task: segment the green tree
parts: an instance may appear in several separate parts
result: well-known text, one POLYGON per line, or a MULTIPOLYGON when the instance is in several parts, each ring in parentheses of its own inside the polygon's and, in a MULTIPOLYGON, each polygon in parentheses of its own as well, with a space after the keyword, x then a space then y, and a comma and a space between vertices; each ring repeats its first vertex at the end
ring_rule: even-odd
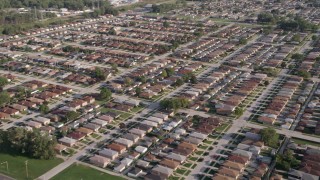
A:
POLYGON ((167 71, 165 70, 163 70, 161 74, 162 77, 164 78, 168 77, 167 71))
POLYGON ((263 142, 268 146, 275 148, 277 147, 279 139, 279 134, 277 134, 274 128, 268 127, 269 128, 265 128, 260 131, 260 134, 263 142))
POLYGON ((257 22, 267 24, 272 24, 276 23, 276 19, 273 14, 269 13, 261 13, 259 14, 258 15, 257 22))
POLYGON ((239 44, 243 45, 247 44, 247 39, 245 38, 240 38, 239 40, 239 44))
POLYGON ((270 77, 275 77, 279 74, 279 70, 276 68, 266 67, 268 68, 263 68, 262 72, 266 74, 270 77))
POLYGON ((75 111, 68 111, 66 114, 64 119, 66 123, 67 122, 74 121, 76 119, 80 116, 80 113, 75 111))
POLYGON ((104 87, 102 87, 99 94, 99 98, 102 100, 107 100, 111 98, 112 97, 112 93, 108 88, 104 87))
POLYGON ((304 59, 304 55, 299 53, 296 53, 292 55, 291 58, 294 59, 298 61, 302 61, 304 59))
POLYGON ((136 26, 136 22, 134 21, 130 21, 129 26, 136 26))
POLYGON ((238 117, 243 115, 244 111, 244 109, 240 107, 236 107, 235 110, 235 112, 234 112, 237 117, 238 115, 238 117))
POLYGON ((39 106, 39 111, 40 109, 41 114, 47 114, 50 110, 49 106, 47 104, 43 104, 39 106))
POLYGON ((42 159, 51 159, 55 157, 55 153, 54 149, 56 142, 55 138, 45 133, 41 133, 40 131, 36 129, 32 131, 28 131, 22 128, 15 128, 4 131, 0 129, 0 152, 3 152, 13 154, 26 156, 31 158, 42 159))
POLYGON ((167 28, 171 26, 170 25, 169 22, 165 21, 163 23, 163 27, 167 28))
POLYGON ((281 64, 281 68, 286 68, 287 67, 287 63, 286 62, 282 62, 281 64))
POLYGON ((142 90, 140 87, 137 87, 135 90, 136 95, 139 96, 141 94, 142 90))
POLYGON ((1 92, 0 93, 0 107, 2 107, 6 104, 10 102, 11 99, 9 94, 5 91, 1 92))
POLYGON ((102 81, 106 80, 106 76, 105 73, 101 68, 97 67, 96 67, 94 71, 94 77, 101 81, 102 81))
POLYGON ((312 40, 314 41, 318 40, 318 36, 316 35, 312 35, 312 40))
POLYGON ((196 84, 197 82, 197 78, 193 73, 190 78, 190 82, 193 84, 196 84))
POLYGON ((305 70, 299 70, 297 73, 297 75, 304 78, 304 79, 308 79, 312 77, 311 76, 310 72, 309 72, 305 70))
POLYGON ((146 83, 147 79, 145 76, 139 76, 137 79, 137 81, 140 81, 142 83, 146 83))
POLYGON ((116 32, 115 28, 111 28, 108 33, 110 35, 117 35, 117 30, 116 32))
POLYGON ((276 167, 279 169, 287 171, 291 168, 297 168, 295 167, 299 166, 300 162, 295 158, 292 151, 290 150, 288 150, 284 152, 285 153, 281 155, 277 155, 276 160, 276 167))
POLYGON ((201 29, 196 30, 193 34, 194 36, 199 37, 203 36, 203 30, 201 29))
POLYGON ((168 77, 172 77, 170 76, 174 75, 175 71, 173 68, 165 68, 166 72, 168 77))
POLYGON ((2 76, 0 76, 0 89, 1 89, 6 85, 9 83, 8 79, 2 76))
POLYGON ((175 82, 175 86, 180 86, 184 84, 184 81, 180 78, 175 82))
POLYGON ((177 110, 181 108, 185 108, 188 107, 189 103, 190 103, 188 99, 184 98, 169 98, 165 99, 160 102, 160 106, 165 109, 170 109, 177 110))
POLYGON ((124 80, 124 84, 127 86, 131 86, 133 82, 133 81, 130 77, 126 77, 124 80))

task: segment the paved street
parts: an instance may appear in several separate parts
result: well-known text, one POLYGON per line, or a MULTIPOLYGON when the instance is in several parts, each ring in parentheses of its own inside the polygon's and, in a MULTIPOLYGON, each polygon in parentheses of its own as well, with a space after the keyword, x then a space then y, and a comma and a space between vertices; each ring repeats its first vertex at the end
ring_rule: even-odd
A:
MULTIPOLYGON (((225 147, 236 138, 233 135, 245 128, 252 128, 261 129, 269 127, 255 122, 249 121, 251 116, 255 114, 254 110, 263 104, 268 97, 273 98, 270 95, 278 84, 288 77, 292 75, 292 70, 285 67, 281 67, 281 62, 285 62, 285 65, 293 64, 297 62, 289 58, 294 53, 304 53, 313 48, 312 41, 308 40, 289 42, 289 40, 295 34, 290 32, 288 36, 279 33, 275 33, 275 37, 271 37, 271 42, 262 40, 268 36, 261 32, 264 27, 259 25, 260 28, 248 28, 253 24, 244 23, 240 22, 240 16, 237 21, 229 19, 227 25, 215 31, 212 31, 217 27, 209 25, 209 26, 203 24, 187 23, 183 25, 180 29, 176 28, 177 33, 170 29, 164 28, 162 23, 152 19, 146 20, 140 19, 136 20, 136 25, 131 26, 129 23, 135 18, 131 17, 128 21, 128 26, 119 22, 119 24, 106 23, 102 25, 103 29, 99 29, 83 30, 85 29, 72 30, 75 34, 83 32, 86 36, 90 36, 94 41, 99 40, 100 34, 111 34, 109 28, 113 26, 113 30, 121 32, 123 36, 117 36, 117 32, 113 33, 113 35, 108 35, 108 37, 117 39, 115 41, 111 41, 105 44, 102 44, 94 42, 93 45, 85 45, 81 43, 87 38, 80 35, 76 38, 72 35, 74 41, 64 40, 60 37, 53 37, 59 42, 63 42, 63 46, 68 45, 96 51, 109 50, 118 54, 111 56, 107 55, 104 57, 97 55, 100 57, 106 59, 95 59, 96 57, 87 58, 87 56, 94 56, 95 53, 77 50, 65 50, 59 54, 64 57, 53 56, 42 50, 38 52, 21 52, 19 47, 17 51, 11 51, 11 49, 16 49, 4 46, 0 48, 1 53, 13 55, 21 55, 24 57, 34 57, 59 59, 66 61, 75 61, 85 66, 93 67, 90 71, 90 76, 91 76, 97 79, 98 75, 92 75, 95 66, 103 68, 111 68, 110 64, 100 62, 118 62, 119 59, 119 71, 106 79, 106 80, 87 87, 83 85, 74 83, 80 81, 76 81, 65 84, 62 80, 41 76, 37 76, 31 73, 27 74, 19 73, 18 71, 0 70, 0 73, 7 74, 11 74, 18 77, 19 81, 14 84, 7 85, 4 89, 12 88, 19 84, 29 81, 35 80, 39 80, 45 83, 59 85, 70 88, 74 90, 74 94, 69 97, 62 97, 58 100, 49 104, 49 108, 51 109, 65 103, 66 100, 72 100, 75 95, 79 95, 95 93, 99 93, 99 88, 106 85, 115 80, 122 78, 132 72, 142 69, 144 66, 166 58, 173 57, 180 62, 173 65, 168 62, 168 66, 173 67, 174 71, 186 70, 190 74, 189 69, 199 74, 196 74, 198 80, 202 77, 204 80, 204 75, 212 72, 223 65, 227 64, 233 67, 233 69, 236 73, 231 73, 219 72, 223 75, 215 85, 210 84, 211 80, 219 77, 212 77, 212 79, 208 78, 211 93, 206 88, 198 87, 198 91, 194 91, 189 94, 191 96, 186 96, 197 100, 197 103, 201 104, 201 110, 208 110, 203 107, 207 106, 208 102, 214 99, 222 102, 221 105, 229 97, 235 97, 233 91, 237 89, 247 81, 246 76, 240 76, 249 74, 254 71, 254 73, 267 73, 262 67, 270 67, 281 70, 278 75, 268 77, 269 83, 262 86, 263 81, 258 82, 255 87, 256 92, 250 91, 250 95, 246 94, 246 90, 241 90, 237 95, 244 97, 240 105, 238 102, 230 102, 238 105, 233 107, 233 111, 239 107, 244 109, 243 113, 240 117, 230 116, 225 116, 214 114, 209 114, 216 110, 210 107, 210 113, 194 110, 197 108, 187 109, 181 109, 177 112, 187 113, 191 116, 199 115, 197 116, 208 117, 213 116, 222 117, 223 121, 223 126, 218 127, 214 126, 216 134, 212 134, 204 141, 202 143, 206 144, 203 148, 203 144, 199 145, 196 153, 190 155, 197 160, 192 160, 189 156, 186 161, 178 166, 178 170, 174 170, 174 176, 178 177, 179 180, 184 179, 191 180, 198 179, 200 173, 201 174, 207 176, 203 178, 212 177, 212 173, 205 170, 209 167, 215 170, 219 168, 211 166, 210 162, 220 163, 218 159, 214 159, 212 156, 219 154, 221 150, 230 150, 225 147), (181 35, 193 35, 189 37, 196 38, 200 37, 194 33, 202 33, 204 32, 208 33, 198 39, 197 39, 179 46, 175 51, 181 50, 187 52, 189 52, 178 57, 173 56, 173 50, 169 47, 153 47, 152 43, 159 41, 158 43, 164 46, 170 44, 174 45, 176 40, 181 35), (130 68, 123 68, 124 64, 127 65, 127 61, 131 61, 137 58, 130 55, 139 55, 153 57, 153 59, 148 61, 142 61, 136 59, 141 62, 135 66, 130 68), (200 70, 196 68, 190 67, 188 70, 180 67, 184 67, 183 63, 193 63, 200 59, 205 67, 200 70), (145 37, 141 34, 155 31, 160 31, 160 29, 165 31, 162 38, 162 35, 156 35, 154 42, 152 37, 145 37), (212 96, 201 96, 205 93, 212 94, 216 84, 219 88, 219 93, 212 98, 212 96), (130 44, 122 43, 123 40, 136 41, 136 43, 130 44), (154 55, 158 53, 159 49, 168 52, 161 55, 154 55), (287 52, 284 50, 280 53, 281 46, 285 46, 286 48, 291 50, 287 52), (128 36, 131 33, 141 37, 135 39, 128 36), (288 40, 273 40, 278 38, 278 36, 284 36, 283 38, 288 40), (182 169, 188 172, 180 174, 177 171, 182 169), (138 44, 143 42, 149 45, 147 46, 139 46, 138 44), (124 56, 119 55, 120 51, 122 53, 127 53, 128 58, 124 56), (78 58, 85 54, 87 60, 78 58), (190 167, 186 167, 185 163, 191 163, 190 167), (133 31, 137 29, 141 30, 143 33, 133 31), (233 27, 236 25, 241 25, 242 27, 233 27), (110 59, 110 57, 117 59, 112 61, 110 59), (173 39, 170 39, 170 35, 173 35, 173 39), (192 93, 198 94, 194 97, 192 93), (216 136, 222 137, 219 140, 216 136), (157 28, 157 23, 161 25, 157 28), (128 30, 128 34, 123 30, 128 30), (256 88, 257 84, 259 84, 259 88, 256 88), (240 42, 244 39, 245 43, 240 42), (148 55, 147 52, 153 52, 148 55), (215 41, 220 42, 222 43, 215 43, 215 41), (199 150, 201 154, 197 154, 199 150), (200 24, 203 29, 200 29, 200 24), (224 48, 229 49, 224 51, 224 48), (218 130, 219 127, 223 130, 218 130), (141 26, 144 28, 137 28, 141 26), (122 30, 115 30, 118 28, 122 30), (77 55, 72 56, 73 53, 77 55), (205 42, 201 42, 202 39, 205 42), (124 59, 124 62, 120 61, 124 59), (200 158, 204 161, 199 160, 200 158)), ((190 83, 185 83, 178 87, 171 87, 164 90, 162 89, 156 92, 158 93, 157 99, 148 99, 148 100, 137 97, 133 97, 128 94, 114 93, 112 94, 113 98, 130 99, 139 99, 145 105, 143 109, 137 113, 132 112, 128 110, 129 117, 124 118, 122 117, 111 123, 111 128, 101 129, 107 132, 96 132, 100 138, 89 137, 90 142, 87 144, 82 140, 77 142, 77 145, 83 145, 83 146, 75 148, 75 153, 69 156, 63 156, 64 162, 58 165, 42 175, 37 179, 44 180, 50 179, 75 163, 83 164, 107 173, 129 179, 131 179, 124 175, 136 164, 128 165, 124 171, 119 174, 109 170, 97 167, 87 163, 84 163, 82 158, 93 156, 92 149, 100 149, 105 146, 105 144, 123 135, 121 130, 120 132, 119 124, 122 123, 128 124, 140 122, 139 118, 145 118, 145 116, 159 109, 161 100, 174 97, 195 87, 190 83), (104 146, 100 146, 103 141, 104 146)), ((283 153, 290 138, 298 138, 317 143, 320 143, 320 138, 315 136, 308 135, 294 130, 298 123, 301 119, 308 103, 312 100, 312 97, 316 90, 320 82, 319 77, 313 77, 309 79, 315 81, 315 84, 305 103, 301 108, 299 113, 290 129, 282 129, 279 127, 272 126, 276 131, 278 133, 286 136, 284 143, 279 150, 279 154, 283 153)), ((164 69, 165 71, 162 75, 161 79, 156 77, 161 75, 156 71, 153 75, 147 70, 143 73, 134 76, 136 77, 150 73, 153 76, 144 84, 143 89, 157 84, 153 82, 164 82, 169 75, 163 75, 166 71, 168 69, 164 69), (153 77, 158 81, 153 81, 153 77)), ((27 119, 37 117, 41 112, 33 112, 32 114, 26 115, 19 119, 10 118, 14 121, 10 123, 5 123, 0 128, 5 130, 15 126, 16 123, 23 122, 27 119)), ((20 59, 18 60, 32 67, 30 68, 43 66, 43 68, 48 68, 57 69, 65 71, 64 66, 56 65, 59 63, 55 63, 55 65, 35 62, 20 59)), ((175 126, 171 131, 164 130, 164 136, 159 139, 159 143, 163 143, 163 139, 177 128, 181 127, 182 123, 178 122, 181 124, 175 126)), ((142 81, 137 86, 134 82, 131 88, 131 83, 123 83, 127 86, 122 86, 123 89, 132 88, 132 93, 134 94, 134 88, 139 87, 142 81)), ((181 79, 185 80, 185 77, 189 78, 185 72, 181 72, 181 74, 176 73, 177 79, 181 79)), ((175 143, 178 142, 187 141, 186 139, 190 135, 186 135, 175 139, 175 143)), ((165 19, 163 23, 171 23, 178 27, 178 24, 174 24, 175 20, 165 19)), ((97 23, 88 21, 76 27, 83 26, 83 25, 97 23)), ((10 178, 0 175, 0 180, 10 180, 10 178)), ((206 17, 199 18, 203 20, 210 20, 211 22, 212 17, 206 17)), ((9 42, 17 40, 23 40, 26 36, 8 41, 9 42)), ((114 108, 115 112, 124 112, 125 110, 114 108)), ((88 72, 82 71, 79 75, 88 75, 88 72)), ((274 168, 275 164, 275 161, 270 163, 270 167, 274 168)), ((67 27, 57 31, 64 31, 70 29, 67 27)), ((53 32, 41 33, 40 35, 47 35, 53 32)), ((52 37, 47 36, 44 40, 51 40, 52 37)), ((39 34, 27 36, 30 37, 38 37, 39 34)), ((104 110, 109 110, 109 103, 104 110)), ((118 18, 114 17, 109 19, 112 21, 118 18)), ((61 46, 55 50, 59 53, 61 46)), ((154 126, 161 125, 167 125, 166 124, 159 123, 154 126)), ((151 152, 153 148, 149 148, 147 153, 151 152)), ((272 174, 272 168, 267 173, 272 174)), ((216 108, 217 112, 221 112, 219 110, 217 105, 216 108)), ((10 66, 3 66, 10 70, 10 66)), ((169 84, 174 82, 173 80, 169 80, 169 84)), ((105 19, 97 21, 100 22, 106 21, 105 19)), ((178 44, 181 42, 187 42, 182 39, 178 44)), ((165 66, 164 63, 158 66, 165 66)), ((76 71, 81 68, 75 68, 76 71)), ((260 13, 260 9, 256 11, 260 13)), ((306 38, 310 38, 310 34, 306 38)), ((220 155, 224 157, 228 155, 220 155)), ((248 84, 249 87, 252 84, 248 84)), ((145 172, 150 172, 149 170, 145 172)))

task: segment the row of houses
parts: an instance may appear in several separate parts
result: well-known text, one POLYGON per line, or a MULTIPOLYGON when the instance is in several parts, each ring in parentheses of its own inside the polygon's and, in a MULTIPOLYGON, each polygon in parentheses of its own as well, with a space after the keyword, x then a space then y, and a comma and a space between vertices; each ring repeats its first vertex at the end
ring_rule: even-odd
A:
POLYGON ((232 114, 239 105, 261 84, 267 76, 264 74, 253 74, 255 75, 251 75, 248 77, 241 83, 239 88, 233 89, 235 90, 227 95, 227 96, 220 98, 220 101, 215 105, 216 111, 219 114, 224 115, 228 115, 232 114))
POLYGON ((140 40, 118 37, 109 37, 107 36, 102 39, 101 40, 101 36, 97 36, 92 39, 89 39, 83 42, 82 43, 86 45, 95 46, 108 47, 116 49, 132 51, 133 52, 138 52, 148 54, 153 54, 160 55, 164 53, 168 52, 169 49, 164 49, 163 46, 170 46, 169 44, 159 43, 150 41, 140 40))
MULTIPOLYGON (((142 29, 146 29, 150 31, 158 31, 175 33, 188 34, 192 34, 200 28, 205 33, 210 32, 212 28, 216 27, 220 27, 216 24, 204 24, 204 26, 200 27, 195 22, 185 21, 177 19, 174 20, 174 19, 167 20, 163 18, 161 18, 161 19, 149 21, 146 23, 137 23, 135 27, 142 29), (169 22, 169 27, 165 27, 163 26, 163 22, 169 22)), ((144 17, 145 20, 150 20, 154 17, 144 17)))
POLYGON ((162 59, 146 65, 131 72, 126 74, 122 77, 113 81, 113 82, 107 85, 114 91, 119 92, 126 92, 127 94, 134 95, 144 98, 149 99, 160 94, 165 90, 170 88, 170 86, 174 86, 179 79, 182 80, 183 76, 189 73, 190 74, 203 67, 201 63, 189 63, 183 65, 181 61, 178 61, 172 58, 168 58, 166 59, 162 59), (140 88, 141 92, 137 95, 136 88, 140 88), (128 85, 128 78, 133 82, 128 85), (145 77, 145 81, 142 82, 140 78, 145 77))
MULTIPOLYGON (((267 106, 261 115, 258 119, 259 122, 266 124, 271 124, 271 125, 275 123, 278 117, 282 112, 294 94, 297 89, 298 89, 300 84, 303 80, 303 78, 296 76, 289 76, 291 77, 287 77, 287 81, 283 84, 281 88, 272 99, 271 101, 267 106)), ((287 118, 284 125, 281 126, 284 128, 290 128, 290 127, 293 122, 293 120, 289 118, 287 118)), ((294 116, 295 117, 299 111, 300 105, 298 105, 297 109, 291 109, 291 113, 295 113, 294 116)))
POLYGON ((93 133, 98 131, 101 128, 112 122, 114 118, 106 114, 102 114, 102 115, 87 117, 83 117, 71 123, 67 129, 71 128, 75 129, 69 133, 65 136, 59 139, 58 142, 63 145, 70 147, 74 146, 79 141, 80 141, 89 136, 93 133), (81 128, 80 124, 82 124, 81 128))
POLYGON ((163 32, 151 31, 140 29, 123 29, 122 31, 117 34, 117 36, 132 38, 137 39, 152 41, 164 42, 169 43, 173 41, 174 40, 180 40, 180 42, 185 43, 191 40, 192 38, 192 36, 187 34, 180 34, 163 32))
MULTIPOLYGON (((67 23, 60 25, 51 25, 50 27, 42 28, 32 29, 28 31, 22 32, 21 35, 26 36, 27 39, 29 35, 30 36, 45 34, 49 34, 58 32, 62 32, 65 31, 62 29, 71 28, 72 28, 80 26, 86 26, 91 25, 88 23, 93 23, 97 21, 102 20, 102 18, 97 18, 95 19, 86 19, 82 21, 67 22, 67 23)), ((19 39, 18 41, 20 40, 21 36, 19 35, 13 35, 11 36, 1 36, 0 41, 1 42, 7 40, 11 40, 15 41, 15 39, 19 39)))
POLYGON ((159 144, 156 149, 151 150, 150 153, 144 156, 144 161, 145 160, 151 163, 157 163, 157 165, 152 168, 144 177, 146 179, 166 179, 170 177, 177 168, 188 159, 189 156, 193 155, 198 148, 202 143, 215 128, 220 125, 221 120, 215 117, 205 118, 200 117, 199 126, 194 126, 190 125, 189 121, 174 121, 178 124, 167 123, 162 127, 164 131, 169 131, 168 138, 164 139, 163 143, 159 144), (167 129, 171 124, 172 128, 167 129), (205 128, 201 128, 200 126, 206 126, 205 128), (187 123, 188 128, 184 127, 187 123))
POLYGON ((220 166, 216 173, 214 174, 213 179, 217 180, 228 179, 241 179, 245 176, 249 178, 254 180, 263 179, 265 174, 266 174, 272 161, 271 155, 260 155, 261 152, 269 148, 269 147, 265 146, 263 141, 261 139, 261 135, 259 134, 259 130, 252 129, 244 133, 244 138, 236 146, 231 152, 225 160, 221 162, 220 166))
MULTIPOLYGON (((99 151, 98 154, 90 158, 90 162, 98 166, 102 166, 103 167, 107 166, 109 162, 114 162, 117 164, 113 168, 113 170, 120 173, 124 171, 124 170, 132 165, 133 161, 137 160, 141 155, 145 154, 152 144, 158 141, 159 139, 154 137, 152 138, 146 136, 146 134, 151 132, 153 128, 154 128, 161 124, 169 119, 168 115, 164 113, 155 113, 147 119, 149 120, 143 121, 139 124, 130 129, 119 137, 115 139, 109 144, 105 146, 105 148, 99 151), (95 160, 98 156, 102 156, 101 161, 106 162, 103 164, 97 164, 95 160), (105 159, 106 161, 102 160, 105 159)), ((145 162, 140 164, 148 164, 144 166, 147 167, 149 163, 142 160, 138 160, 145 162)))
MULTIPOLYGON (((126 63, 126 64, 130 62, 129 66, 131 66, 138 62, 144 62, 150 59, 149 58, 149 57, 145 55, 136 54, 123 51, 114 50, 108 49, 97 49, 87 47, 89 48, 73 47, 75 48, 79 48, 79 51, 76 51, 72 50, 69 52, 65 52, 62 48, 52 49, 50 52, 51 54, 60 56, 69 57, 73 58, 73 57, 77 56, 81 59, 83 59, 92 62, 97 62, 106 63, 110 64, 109 60, 114 58, 117 59, 124 59, 126 63), (80 52, 87 52, 88 50, 91 54, 84 54, 80 52)), ((120 64, 119 64, 119 66, 124 66, 120 64)))
POLYGON ((22 86, 24 91, 22 95, 26 98, 22 100, 19 100, 15 103, 13 103, 2 108, 1 107, 0 114, 0 119, 6 119, 10 117, 11 116, 17 115, 27 111, 28 110, 33 110, 37 108, 37 107, 45 102, 49 102, 51 99, 59 97, 72 92, 72 89, 63 86, 50 84, 41 81, 35 80, 34 80, 23 83, 21 87, 13 87, 6 90, 11 98, 12 97, 20 96, 21 92, 21 90, 22 86), (38 91, 39 88, 43 88, 46 90, 42 91, 38 91), (30 95, 27 94, 27 91, 30 91, 30 95))
POLYGON ((289 179, 303 179, 318 180, 320 176, 319 162, 320 158, 320 152, 319 148, 311 145, 301 145, 297 144, 293 141, 289 141, 291 142, 287 145, 286 150, 293 151, 294 156, 295 158, 299 158, 300 162, 299 166, 294 168, 292 168, 287 172, 288 178, 289 179))
POLYGON ((304 132, 309 129, 309 130, 315 134, 320 135, 320 123, 319 119, 320 115, 319 110, 320 100, 319 102, 320 91, 320 87, 318 84, 318 87, 315 87, 316 89, 314 93, 315 94, 311 94, 311 100, 306 104, 306 108, 304 110, 301 118, 295 130, 304 132))

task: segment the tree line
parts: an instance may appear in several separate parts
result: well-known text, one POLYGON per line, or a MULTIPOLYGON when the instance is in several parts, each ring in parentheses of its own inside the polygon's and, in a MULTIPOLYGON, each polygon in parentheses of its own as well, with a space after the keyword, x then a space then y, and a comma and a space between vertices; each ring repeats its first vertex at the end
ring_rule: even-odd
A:
POLYGON ((157 13, 163 13, 176 9, 183 7, 185 7, 187 4, 185 0, 179 0, 175 3, 168 3, 158 4, 158 5, 156 4, 152 5, 152 12, 157 13))
POLYGON ((309 30, 316 32, 319 27, 315 24, 314 24, 299 16, 292 16, 284 17, 277 14, 279 13, 273 12, 269 13, 262 13, 258 14, 257 21, 258 23, 272 25, 276 25, 281 29, 287 31, 299 31, 303 32, 309 30))
MULTIPOLYGON (((11 0, 13 1, 5 0, 0 0, 0 34, 10 35, 19 33, 33 28, 37 28, 46 27, 50 25, 56 25, 65 23, 67 21, 72 21, 72 17, 67 20, 62 20, 61 18, 57 19, 55 14, 47 12, 42 14, 38 11, 33 10, 28 12, 20 13, 16 11, 9 10, 3 8, 19 8, 23 7, 32 8, 37 7, 38 9, 55 8, 67 8, 73 10, 81 10, 92 7, 92 0, 43 0, 39 1, 31 0, 11 0), (40 17, 48 20, 44 21, 39 21, 40 17)), ((99 9, 95 9, 94 12, 89 13, 85 13, 82 15, 86 18, 95 18, 101 15, 110 14, 114 15, 118 15, 118 10, 112 7, 108 1, 97 1, 93 3, 93 6, 97 8, 99 3, 99 9)))
POLYGON ((22 128, 16 128, 5 131, 0 129, 0 152, 13 154, 16 155, 20 155, 38 159, 51 159, 55 157, 54 147, 57 141, 47 134, 43 134, 38 130, 28 131, 22 128))
POLYGON ((9 8, 31 8, 35 7, 40 8, 67 8, 71 10, 82 10, 86 7, 92 7, 93 4, 96 8, 98 5, 98 3, 103 4, 103 3, 107 3, 107 1, 97 1, 92 4, 92 0, 0 0, 0 9, 9 8))

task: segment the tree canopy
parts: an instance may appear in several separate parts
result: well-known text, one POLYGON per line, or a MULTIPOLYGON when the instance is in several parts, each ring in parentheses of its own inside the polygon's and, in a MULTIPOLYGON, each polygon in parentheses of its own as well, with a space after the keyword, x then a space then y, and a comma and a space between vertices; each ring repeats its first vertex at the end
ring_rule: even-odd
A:
POLYGON ((188 107, 189 103, 190 103, 188 99, 184 98, 169 98, 165 99, 160 102, 160 106, 165 109, 169 109, 178 110, 180 108, 184 108, 188 107))
POLYGON ((101 68, 97 67, 96 66, 94 73, 94 77, 101 81, 107 80, 106 79, 106 74, 105 73, 101 68))
POLYGON ((79 117, 80 115, 80 113, 75 111, 68 111, 65 115, 64 121, 66 122, 69 121, 73 121, 79 117))
POLYGON ((111 98, 112 97, 112 93, 108 88, 104 87, 102 87, 100 91, 99 98, 102 100, 106 100, 111 98))
MULTIPOLYGON (((0 0, 0 9, 7 8, 26 8, 30 7, 31 8, 35 7, 40 8, 66 8, 72 10, 81 10, 85 8, 86 7, 92 7, 92 1, 90 0, 0 0)), ((104 6, 109 5, 108 1, 104 1, 100 0, 99 5, 100 7, 104 6)), ((98 1, 95 1, 93 5, 96 7, 98 6, 98 1)))
POLYGON ((9 83, 8 79, 2 76, 0 76, 0 88, 2 88, 9 83))
POLYGON ((6 91, 2 91, 4 92, 0 92, 0 107, 4 106, 6 103, 10 102, 10 98, 11 99, 9 95, 6 91))
POLYGON ((49 106, 47 104, 43 104, 39 106, 39 109, 42 114, 45 114, 49 112, 50 110, 49 106))
POLYGON ((298 166, 300 162, 295 158, 292 151, 290 150, 286 150, 288 151, 285 151, 283 155, 277 155, 276 160, 276 166, 279 170, 280 169, 287 171, 291 169, 289 168, 296 167, 298 166))
MULTIPOLYGON (((40 10, 40 9, 51 8, 66 8, 72 10, 82 10, 88 8, 92 8, 92 5, 97 8, 99 3, 99 9, 96 8, 93 12, 88 13, 84 13, 84 18, 95 18, 101 15, 107 14, 118 15, 118 10, 112 7, 108 1, 96 1, 92 2, 91 0, 38 0, 0 0, 0 34, 5 34, 9 35, 14 34, 34 28, 47 27, 45 26, 51 25, 62 24, 66 22, 67 20, 58 19, 58 18, 52 20, 44 21, 39 21, 40 17, 46 19, 50 18, 54 18, 57 16, 53 13, 48 13, 50 12, 42 13, 39 11, 32 9, 35 7, 40 10), (5 10, 1 10, 5 8, 32 8, 29 12, 21 13, 15 11, 5 10)), ((71 18, 67 21, 71 21, 75 18, 71 18)))
POLYGON ((296 60, 301 61, 304 59, 304 55, 302 54, 296 53, 292 55, 291 58, 296 60))
POLYGON ((38 130, 28 131, 24 129, 20 128, 14 128, 16 129, 11 129, 6 131, 0 130, 0 152, 4 152, 13 154, 22 155, 33 158, 40 159, 51 159, 55 157, 55 154, 54 147, 57 141, 47 134, 40 133, 40 131, 38 130))
POLYGON ((318 28, 318 26, 298 16, 293 19, 285 20, 280 21, 279 23, 279 27, 284 30, 287 31, 299 31, 303 32, 307 30, 316 31, 318 28))
POLYGON ((269 13, 262 13, 258 14, 257 22, 262 23, 268 24, 272 24, 276 23, 276 18, 273 14, 269 13))
POLYGON ((275 129, 274 129, 270 127, 266 128, 265 128, 260 131, 260 134, 263 142, 268 146, 273 147, 277 147, 279 139, 279 134, 276 133, 275 129))
POLYGON ((299 70, 297 73, 297 75, 304 78, 304 79, 308 79, 312 77, 311 76, 310 72, 309 72, 306 70, 299 70))
POLYGON ((179 9, 178 8, 186 6, 186 1, 184 0, 180 0, 175 3, 170 3, 156 4, 152 5, 152 12, 157 13, 164 13, 175 9, 179 9))

